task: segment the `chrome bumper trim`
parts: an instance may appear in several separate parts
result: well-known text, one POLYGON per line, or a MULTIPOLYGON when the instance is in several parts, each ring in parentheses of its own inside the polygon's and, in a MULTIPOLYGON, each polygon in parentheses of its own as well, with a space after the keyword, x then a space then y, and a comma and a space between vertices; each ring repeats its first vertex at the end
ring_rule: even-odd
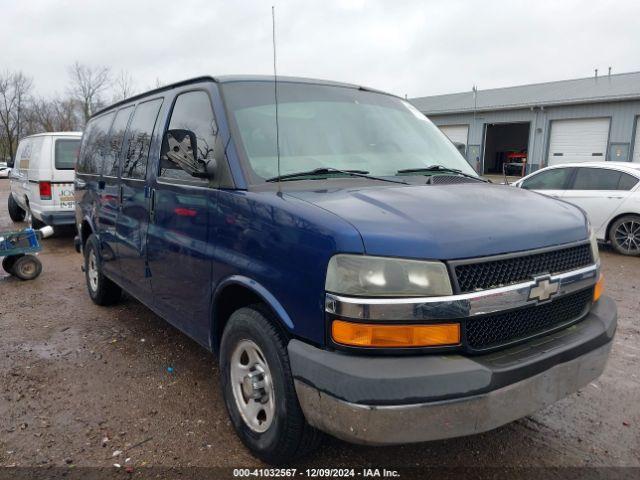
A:
MULTIPOLYGON (((348 297, 327 293, 325 299, 325 312, 341 317, 362 320, 439 320, 456 319, 477 316, 543 303, 530 298, 531 290, 538 284, 533 280, 508 286, 464 294, 438 297, 408 298, 370 298, 348 297)), ((574 292, 594 286, 599 276, 599 264, 594 264, 587 267, 546 277, 551 282, 558 282, 558 290, 549 301, 574 292)))

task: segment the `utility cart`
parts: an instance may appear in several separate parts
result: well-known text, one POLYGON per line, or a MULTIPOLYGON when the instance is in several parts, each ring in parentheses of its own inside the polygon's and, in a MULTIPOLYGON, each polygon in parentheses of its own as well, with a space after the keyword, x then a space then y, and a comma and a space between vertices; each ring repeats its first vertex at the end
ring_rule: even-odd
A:
POLYGON ((4 257, 2 261, 2 267, 8 273, 22 280, 31 280, 36 278, 42 271, 42 264, 35 254, 42 250, 39 240, 53 235, 53 227, 47 226, 37 230, 27 228, 21 231, 0 233, 0 257, 4 257))

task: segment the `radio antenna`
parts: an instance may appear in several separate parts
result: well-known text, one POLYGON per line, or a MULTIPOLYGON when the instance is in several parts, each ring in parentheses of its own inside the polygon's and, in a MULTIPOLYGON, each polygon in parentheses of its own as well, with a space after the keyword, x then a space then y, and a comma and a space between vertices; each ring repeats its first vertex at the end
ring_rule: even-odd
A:
POLYGON ((279 133, 278 103, 277 59, 276 46, 276 34, 275 11, 275 6, 272 6, 272 33, 273 55, 274 88, 275 110, 276 139, 277 168, 278 184, 278 189, 280 192, 280 178, 281 174, 280 165, 280 156, 279 133))

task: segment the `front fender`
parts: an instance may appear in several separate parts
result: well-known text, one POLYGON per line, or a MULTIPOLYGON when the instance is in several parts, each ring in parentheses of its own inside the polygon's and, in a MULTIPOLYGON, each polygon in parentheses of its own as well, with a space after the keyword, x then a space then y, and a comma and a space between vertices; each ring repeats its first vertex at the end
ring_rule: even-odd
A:
MULTIPOLYGON (((212 312, 215 311, 215 308, 218 303, 221 292, 227 287, 231 285, 238 285, 246 288, 251 291, 263 300, 266 305, 270 307, 284 326, 291 332, 294 328, 294 323, 286 310, 273 294, 268 289, 258 282, 248 277, 240 275, 232 275, 219 282, 212 297, 212 312)), ((215 337, 217 331, 216 326, 216 320, 215 315, 212 315, 212 322, 210 331, 212 332, 211 338, 212 346, 220 340, 215 337)))

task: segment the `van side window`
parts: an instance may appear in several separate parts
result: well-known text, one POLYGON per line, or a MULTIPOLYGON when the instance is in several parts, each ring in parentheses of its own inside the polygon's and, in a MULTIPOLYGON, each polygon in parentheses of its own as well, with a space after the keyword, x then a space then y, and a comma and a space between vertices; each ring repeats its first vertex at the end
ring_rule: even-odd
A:
POLYGON ((102 170, 102 155, 107 144, 108 133, 115 114, 111 112, 107 114, 91 120, 87 126, 83 135, 81 147, 80 158, 77 167, 77 173, 94 174, 100 174, 102 170))
POLYGON ((127 125, 130 117, 133 111, 133 105, 125 108, 120 109, 117 113, 114 120, 109 137, 108 145, 105 151, 104 158, 104 164, 103 175, 115 177, 118 173, 120 154, 127 125))
MULTIPOLYGON (((195 133, 197 148, 197 161, 206 162, 213 159, 215 139, 217 129, 211 104, 208 94, 203 91, 193 91, 181 94, 176 99, 171 116, 168 130, 188 130, 195 133)), ((207 184, 209 180, 193 177, 172 160, 163 152, 161 158, 159 176, 163 178, 186 180, 198 184, 207 184)))
POLYGON ((79 157, 76 166, 76 173, 86 173, 87 161, 89 157, 87 154, 89 147, 90 139, 93 138, 93 133, 95 122, 91 120, 85 126, 81 140, 79 157))
POLYGON ((145 179, 150 147, 155 125, 163 99, 156 99, 138 105, 133 114, 133 118, 126 133, 127 145, 122 172, 122 178, 145 179))

